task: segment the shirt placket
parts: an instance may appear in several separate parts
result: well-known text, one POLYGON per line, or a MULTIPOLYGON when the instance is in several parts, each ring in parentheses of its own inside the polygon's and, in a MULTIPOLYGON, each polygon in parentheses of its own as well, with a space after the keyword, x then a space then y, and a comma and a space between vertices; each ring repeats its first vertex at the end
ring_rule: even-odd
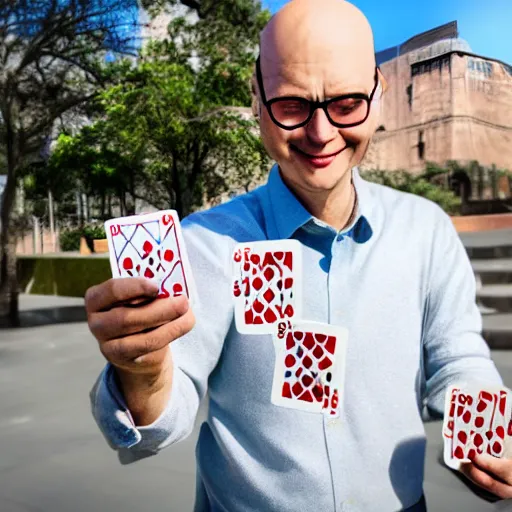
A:
MULTIPOLYGON (((335 234, 331 248, 331 260, 328 278, 328 323, 347 328, 343 313, 345 306, 344 302, 350 294, 342 292, 347 288, 351 246, 352 240, 342 232, 335 234)), ((330 465, 335 507, 335 512, 344 512, 350 510, 350 497, 346 496, 343 471, 343 458, 344 458, 342 441, 344 424, 343 407, 340 417, 332 418, 327 415, 324 416, 324 428, 327 451, 330 465)))

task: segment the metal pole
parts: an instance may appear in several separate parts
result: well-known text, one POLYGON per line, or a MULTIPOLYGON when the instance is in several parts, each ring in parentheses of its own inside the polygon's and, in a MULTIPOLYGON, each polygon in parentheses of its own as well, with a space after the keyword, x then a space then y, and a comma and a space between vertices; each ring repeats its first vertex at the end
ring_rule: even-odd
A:
POLYGON ((39 238, 39 222, 37 217, 33 215, 32 220, 33 218, 33 254, 37 254, 38 252, 39 238))
POLYGON ((48 193, 49 218, 50 228, 51 243, 52 248, 52 252, 56 252, 56 247, 55 230, 54 219, 53 198, 51 190, 49 190, 48 193))

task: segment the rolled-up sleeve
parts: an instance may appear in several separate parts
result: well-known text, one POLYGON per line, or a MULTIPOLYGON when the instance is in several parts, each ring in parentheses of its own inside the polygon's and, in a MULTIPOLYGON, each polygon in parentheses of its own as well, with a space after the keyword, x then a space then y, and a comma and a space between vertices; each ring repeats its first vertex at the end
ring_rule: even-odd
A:
POLYGON ((222 236, 202 226, 201 222, 184 221, 183 231, 197 292, 197 299, 193 306, 196 322, 192 331, 170 345, 174 365, 172 389, 165 409, 152 424, 142 427, 135 425, 117 384, 112 366, 108 363, 97 380, 90 394, 92 413, 108 444, 120 453, 121 462, 130 462, 155 453, 168 446, 186 438, 192 431, 201 400, 206 394, 209 375, 217 364, 221 355, 224 342, 233 318, 233 309, 230 292, 229 254, 233 243, 222 236))
POLYGON ((466 251, 449 217, 441 212, 435 233, 431 260, 428 290, 424 314, 423 345, 425 381, 424 412, 426 419, 443 416, 446 389, 453 384, 462 384, 472 382, 488 385, 502 385, 502 380, 490 356, 490 350, 482 335, 482 319, 476 303, 474 274, 466 251))

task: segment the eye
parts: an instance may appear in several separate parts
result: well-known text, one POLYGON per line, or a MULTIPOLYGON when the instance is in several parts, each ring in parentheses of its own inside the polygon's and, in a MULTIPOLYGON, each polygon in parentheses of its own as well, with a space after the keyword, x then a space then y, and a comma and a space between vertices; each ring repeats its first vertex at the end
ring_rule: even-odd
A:
POLYGON ((329 104, 329 110, 333 115, 340 116, 346 116, 352 114, 365 107, 365 100, 358 98, 344 98, 329 104))
POLYGON ((278 107, 283 114, 289 115, 293 115, 297 114, 302 113, 308 109, 308 105, 304 102, 299 100, 285 100, 279 102, 278 107))

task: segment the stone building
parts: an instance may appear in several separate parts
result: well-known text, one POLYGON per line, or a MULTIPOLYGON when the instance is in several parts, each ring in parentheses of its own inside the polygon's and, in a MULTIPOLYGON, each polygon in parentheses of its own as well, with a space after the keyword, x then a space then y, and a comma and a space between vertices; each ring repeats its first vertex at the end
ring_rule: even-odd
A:
POLYGON ((512 66, 495 59, 474 54, 467 42, 458 37, 457 23, 453 22, 414 37, 402 45, 377 53, 377 62, 389 85, 382 107, 382 122, 364 164, 364 168, 388 170, 403 169, 420 173, 428 160, 442 165, 452 159, 464 164, 477 160, 482 166, 512 170, 512 66))

